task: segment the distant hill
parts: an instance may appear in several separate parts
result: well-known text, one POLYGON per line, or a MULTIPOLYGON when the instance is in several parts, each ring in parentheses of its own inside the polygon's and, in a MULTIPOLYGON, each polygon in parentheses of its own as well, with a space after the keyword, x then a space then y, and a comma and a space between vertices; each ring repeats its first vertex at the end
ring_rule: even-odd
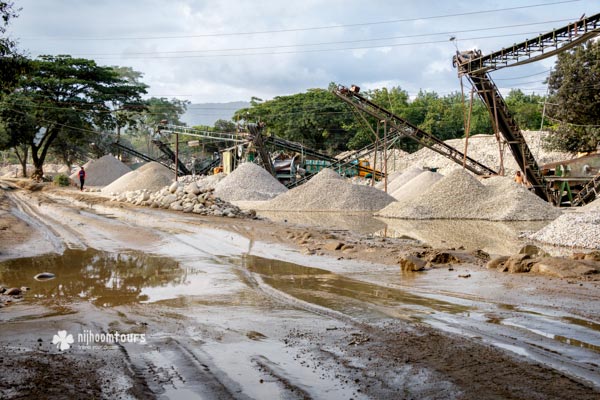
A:
POLYGON ((189 126, 205 125, 212 126, 219 119, 230 120, 235 112, 239 109, 249 107, 251 103, 242 101, 236 101, 238 102, 218 103, 201 103, 188 105, 186 113, 181 118, 182 122, 184 122, 189 126))

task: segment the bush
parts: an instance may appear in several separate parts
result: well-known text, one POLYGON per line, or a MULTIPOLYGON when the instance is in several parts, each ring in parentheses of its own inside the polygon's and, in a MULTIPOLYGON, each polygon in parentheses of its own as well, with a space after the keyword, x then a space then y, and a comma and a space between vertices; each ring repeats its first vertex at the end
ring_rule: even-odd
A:
POLYGON ((70 178, 63 174, 58 174, 60 175, 56 175, 53 180, 56 185, 61 186, 69 186, 70 184, 70 178))

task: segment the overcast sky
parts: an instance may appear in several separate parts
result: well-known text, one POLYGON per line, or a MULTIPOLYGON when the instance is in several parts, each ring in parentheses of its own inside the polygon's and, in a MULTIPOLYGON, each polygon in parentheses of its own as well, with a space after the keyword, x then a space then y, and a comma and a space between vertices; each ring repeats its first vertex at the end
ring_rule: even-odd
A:
MULTIPOLYGON (((19 47, 33 57, 42 54, 64 54, 93 59, 103 65, 129 66, 143 74, 151 96, 185 99, 197 103, 248 100, 253 96, 265 99, 304 91, 309 88, 325 88, 332 82, 369 88, 400 86, 413 96, 421 89, 446 94, 461 88, 451 61, 457 45, 460 50, 477 48, 487 53, 567 24, 585 13, 589 16, 600 11, 600 4, 594 0, 565 1, 555 0, 473 0, 453 1, 431 0, 258 0, 254 1, 228 0, 201 1, 185 0, 16 0, 21 15, 12 21, 8 33, 19 42, 19 47)), ((551 59, 529 65, 497 71, 492 76, 502 88, 516 87, 539 93, 545 93, 544 79, 555 61, 551 59)))

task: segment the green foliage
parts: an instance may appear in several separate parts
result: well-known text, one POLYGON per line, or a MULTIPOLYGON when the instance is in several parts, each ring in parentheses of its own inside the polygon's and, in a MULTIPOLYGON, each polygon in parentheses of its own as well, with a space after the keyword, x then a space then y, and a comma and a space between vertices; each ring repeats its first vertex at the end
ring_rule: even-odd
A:
POLYGON ((69 186, 70 184, 70 178, 62 174, 60 174, 55 176, 54 176, 53 180, 54 184, 58 185, 59 186, 69 186))
POLYGON ((550 138, 550 143, 553 148, 573 152, 595 150, 600 143, 600 93, 599 89, 600 75, 600 41, 591 42, 559 54, 555 67, 548 78, 549 94, 547 113, 550 119, 554 124, 550 138))
POLYGON ((544 97, 539 95, 533 94, 527 95, 518 89, 512 89, 509 93, 505 100, 509 108, 514 115, 517 123, 521 129, 534 130, 539 130, 541 126, 542 112, 544 97))
POLYGON ((260 99, 252 98, 251 107, 239 110, 235 113, 234 118, 244 122, 251 122, 262 121, 266 123, 267 133, 304 144, 310 148, 335 151, 344 150, 349 134, 345 128, 349 120, 347 107, 326 89, 310 89, 306 92, 288 96, 279 96, 270 101, 260 102, 260 99))
POLYGON ((98 66, 95 61, 67 56, 43 56, 31 63, 33 70, 21 77, 18 92, 11 95, 8 101, 3 101, 0 111, 0 117, 5 122, 12 112, 19 115, 19 123, 28 129, 12 129, 13 142, 26 143, 30 147, 32 160, 35 167, 34 177, 41 177, 43 173, 42 166, 52 144, 60 137, 64 146, 63 157, 66 161, 72 158, 71 153, 87 147, 97 138, 97 131, 107 130, 120 126, 119 116, 114 110, 125 110, 138 109, 142 103, 140 96, 145 92, 145 85, 121 77, 114 68, 98 66))

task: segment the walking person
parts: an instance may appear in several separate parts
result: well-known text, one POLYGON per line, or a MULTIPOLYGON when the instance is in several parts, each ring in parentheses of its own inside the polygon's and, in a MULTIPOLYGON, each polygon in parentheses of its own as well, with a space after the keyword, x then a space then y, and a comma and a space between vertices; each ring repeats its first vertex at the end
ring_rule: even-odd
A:
POLYGON ((84 184, 86 175, 86 173, 83 166, 81 166, 81 168, 79 172, 80 187, 80 191, 83 191, 84 184))

